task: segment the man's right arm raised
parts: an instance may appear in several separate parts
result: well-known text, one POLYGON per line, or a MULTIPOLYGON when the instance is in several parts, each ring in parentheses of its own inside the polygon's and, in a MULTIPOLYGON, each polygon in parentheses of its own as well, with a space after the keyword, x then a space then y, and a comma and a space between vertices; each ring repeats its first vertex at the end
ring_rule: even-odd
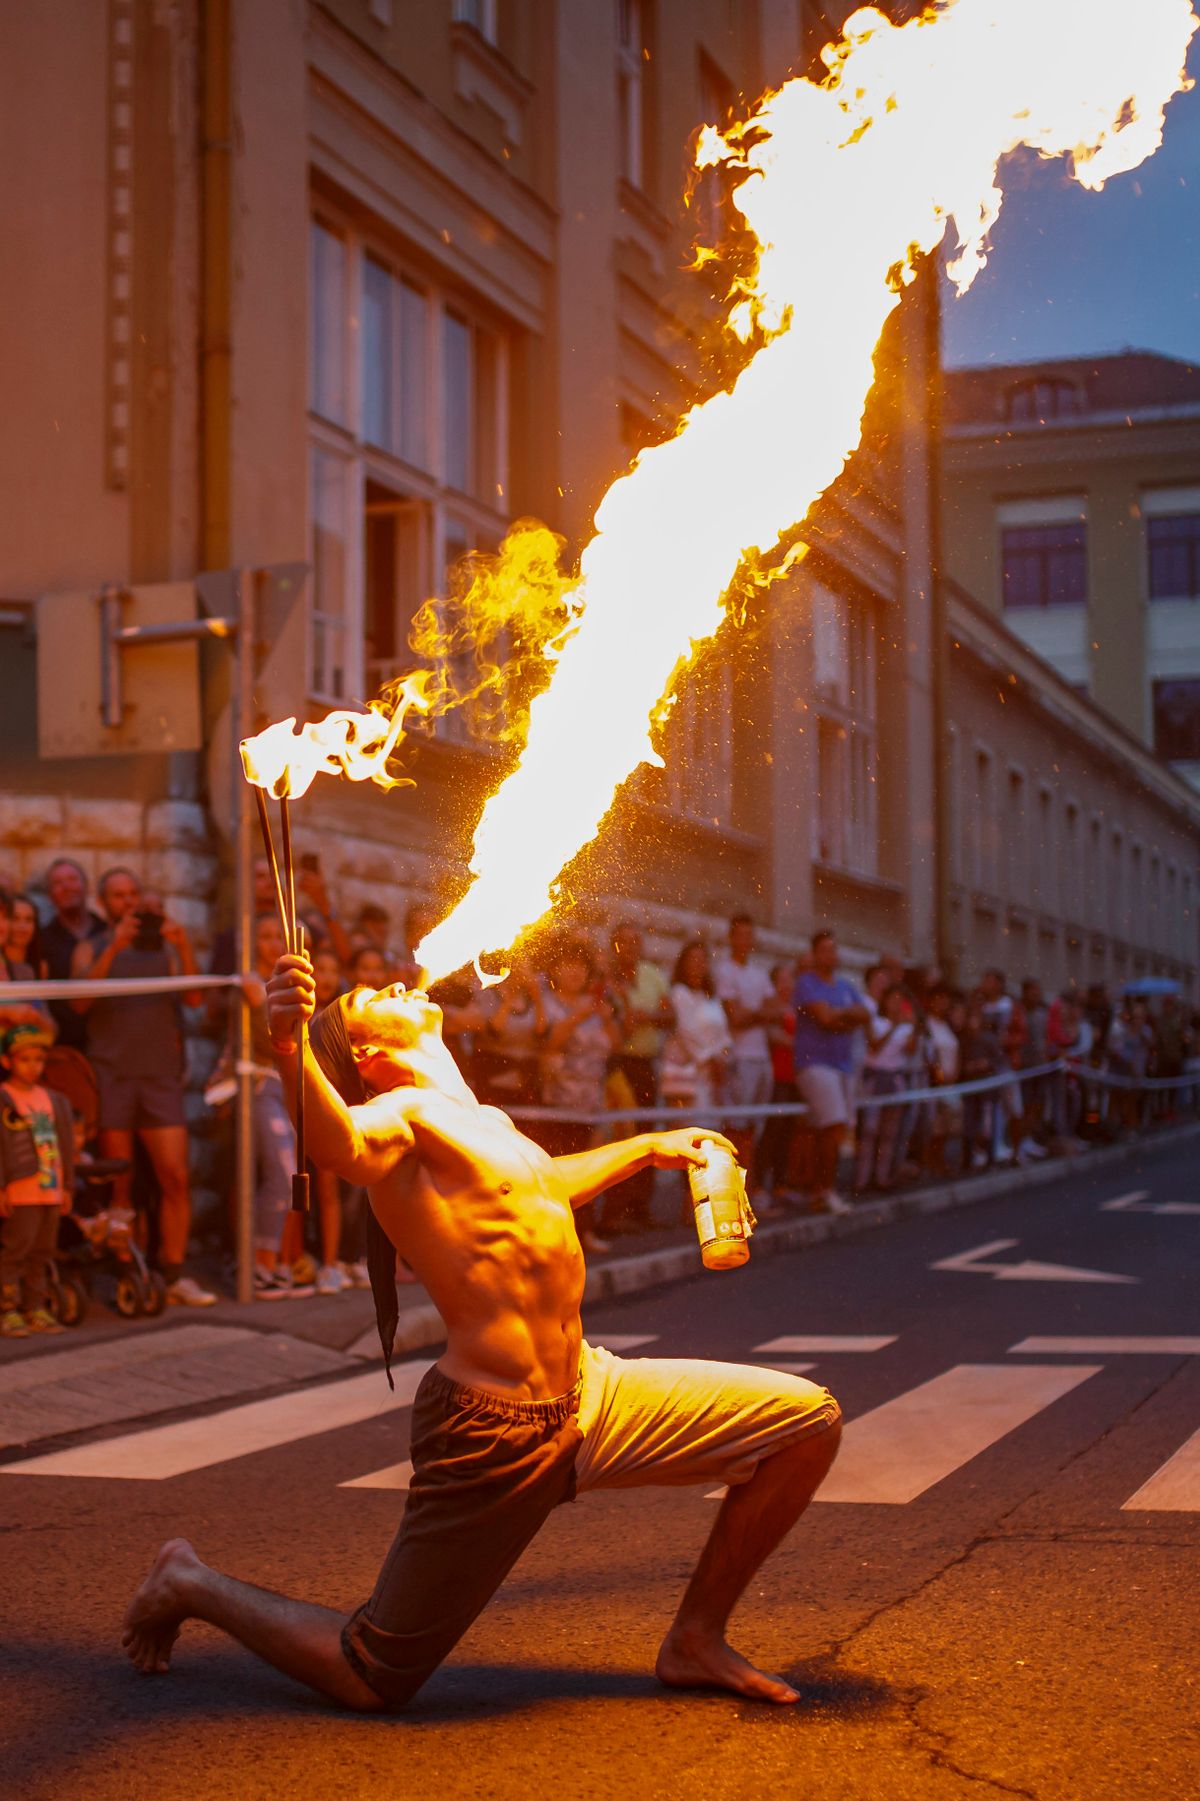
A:
MULTIPOLYGON (((403 1090, 381 1094, 359 1105, 347 1106, 310 1053, 304 1061, 307 1150, 316 1164, 351 1182, 369 1187, 389 1174, 414 1145, 414 1134, 408 1117, 412 1096, 403 1090)), ((315 1009, 315 990, 307 957, 281 957, 267 987, 268 1022, 273 1050, 289 1109, 295 1119, 299 1065, 295 1030, 300 1020, 310 1018, 315 1009)))

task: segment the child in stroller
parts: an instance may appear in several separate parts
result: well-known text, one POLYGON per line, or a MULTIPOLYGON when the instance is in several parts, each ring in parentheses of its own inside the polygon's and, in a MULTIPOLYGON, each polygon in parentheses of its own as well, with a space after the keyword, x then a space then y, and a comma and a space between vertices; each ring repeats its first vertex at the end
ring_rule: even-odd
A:
POLYGON ((121 1317, 156 1316, 164 1310, 166 1295, 164 1278, 150 1266, 133 1233, 131 1217, 108 1209, 113 1178, 127 1170, 126 1159, 97 1159, 86 1148, 96 1132, 98 1101, 96 1079, 87 1058, 69 1047, 55 1046, 48 1055, 45 1082, 71 1102, 75 1125, 76 1159, 71 1210, 60 1221, 57 1249, 46 1270, 50 1313, 65 1327, 82 1323, 95 1284, 111 1291, 111 1303, 121 1317))

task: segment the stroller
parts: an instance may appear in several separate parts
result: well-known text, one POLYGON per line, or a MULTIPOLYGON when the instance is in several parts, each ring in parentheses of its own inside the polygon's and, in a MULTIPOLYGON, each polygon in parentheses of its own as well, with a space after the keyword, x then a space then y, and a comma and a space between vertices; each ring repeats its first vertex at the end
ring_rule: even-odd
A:
MULTIPOLYGON (((83 1151, 77 1158, 73 1208, 60 1223, 58 1248, 47 1268, 48 1306, 61 1325, 75 1327, 83 1321, 95 1283, 112 1284, 111 1302, 120 1317, 157 1316, 166 1305, 166 1284, 161 1274, 149 1266, 126 1221, 111 1217, 105 1205, 113 1179, 130 1168, 127 1159, 95 1159, 83 1151)), ((69 1047, 55 1046, 48 1055, 44 1081, 67 1097, 76 1115, 79 1140, 85 1146, 94 1135, 97 1121, 97 1088, 94 1074, 85 1056, 69 1047)))

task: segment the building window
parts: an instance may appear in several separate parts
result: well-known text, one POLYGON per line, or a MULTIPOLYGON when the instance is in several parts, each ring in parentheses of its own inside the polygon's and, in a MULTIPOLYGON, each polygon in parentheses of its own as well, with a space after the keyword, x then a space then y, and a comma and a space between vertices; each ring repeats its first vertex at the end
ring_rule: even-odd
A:
POLYGON ((1041 913, 1052 915, 1058 912, 1059 896, 1057 874, 1057 846, 1055 833, 1054 794, 1050 788, 1042 786, 1038 794, 1037 846, 1037 862, 1034 874, 1034 886, 1041 913))
POLYGON ((1200 599, 1200 512, 1151 517, 1147 521, 1149 596, 1151 600, 1200 599))
POLYGON ((1006 397, 1006 418, 1013 423, 1047 422, 1052 419, 1077 417, 1082 410, 1080 391, 1073 382, 1059 378, 1036 378, 1024 381, 1010 389, 1006 397))
POLYGON ((1108 886, 1108 908, 1109 928, 1112 935, 1122 939, 1125 935, 1126 879, 1125 872, 1124 840, 1123 833, 1118 829, 1111 833, 1110 880, 1108 886))
MULTIPOLYGON (((698 172, 691 200, 697 242, 707 248, 717 248, 727 233, 729 216, 726 204, 732 181, 724 165, 716 165, 698 172)), ((732 115, 736 96, 732 84, 719 67, 704 51, 699 52, 699 116, 705 125, 725 126, 732 115)))
POLYGON ((1154 681, 1153 686, 1154 744, 1156 754, 1168 762, 1200 762, 1200 677, 1154 681))
POLYGON ((1002 526, 1000 536, 1003 603, 1006 609, 1087 604, 1087 546, 1086 525, 1077 521, 1002 526))
POLYGON ((348 353, 347 253, 344 239, 319 220, 313 220, 310 229, 310 402, 313 412, 340 425, 346 423, 348 408, 347 379, 348 353))
POLYGON ((1006 861, 1005 899, 1022 904, 1028 896, 1028 866, 1027 843, 1028 824, 1026 812, 1026 781, 1023 773, 1011 767, 1008 772, 1007 803, 1004 850, 1006 861))
POLYGON ((453 15, 454 21, 472 26, 488 43, 495 45, 498 41, 498 0, 454 0, 453 15))
POLYGON ((645 0, 617 0, 617 93, 620 172, 622 178, 636 188, 643 189, 646 184, 646 67, 649 57, 645 0))
POLYGON ((1090 822, 1088 858, 1085 881, 1085 907, 1091 923, 1099 930, 1107 924, 1106 903, 1106 874, 1103 825, 1099 817, 1093 816, 1090 822))
MULTIPOLYGON (((413 613, 441 584, 446 567, 468 550, 495 548, 506 529, 508 342, 464 294, 447 290, 352 230, 324 218, 312 222, 311 355, 311 522, 314 572, 310 667, 314 695, 329 699, 364 697, 413 664, 406 638, 413 613)), ((455 735, 448 722, 438 736, 455 735)))
POLYGON ((1071 922, 1077 922, 1080 914, 1081 874, 1080 862, 1082 854, 1079 807, 1073 802, 1068 802, 1064 809, 1064 828, 1061 849, 1063 878, 1062 883, 1061 906, 1064 917, 1071 922))
POLYGON ((875 875, 878 865, 876 684, 877 654, 875 620, 867 607, 814 585, 812 592, 814 698, 817 738, 817 803, 814 813, 814 855, 822 862, 859 874, 875 875))
POLYGON ((349 697, 352 683, 347 680, 349 657, 349 618, 353 573, 351 567, 352 465, 346 457, 314 447, 310 460, 311 559, 313 574, 313 595, 309 681, 312 694, 325 700, 344 703, 349 697))
POLYGON ((682 682, 667 725, 664 748, 666 804, 682 816, 707 825, 719 826, 731 823, 733 811, 733 695, 731 667, 726 661, 706 656, 699 666, 689 669, 682 682))

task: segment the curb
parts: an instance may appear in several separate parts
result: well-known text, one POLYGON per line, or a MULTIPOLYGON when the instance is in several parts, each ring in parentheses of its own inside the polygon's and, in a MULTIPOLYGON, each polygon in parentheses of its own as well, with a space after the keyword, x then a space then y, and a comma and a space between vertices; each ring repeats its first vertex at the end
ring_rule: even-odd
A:
MULTIPOLYGON (((923 1190, 856 1204, 852 1213, 844 1215, 816 1215, 760 1226, 754 1236, 754 1256, 776 1255, 857 1234, 898 1221, 947 1211, 1007 1194, 1044 1186, 1066 1176, 1119 1165, 1159 1148, 1177 1145, 1200 1135, 1200 1121, 1144 1139, 1103 1147, 1080 1156, 1055 1158, 1036 1164, 959 1179, 923 1190)), ((597 1264, 588 1270, 583 1297, 584 1307, 700 1276, 704 1273, 694 1242, 597 1264)), ((421 1350, 445 1341, 445 1326, 433 1306, 422 1306, 400 1316, 394 1354, 421 1350)))

